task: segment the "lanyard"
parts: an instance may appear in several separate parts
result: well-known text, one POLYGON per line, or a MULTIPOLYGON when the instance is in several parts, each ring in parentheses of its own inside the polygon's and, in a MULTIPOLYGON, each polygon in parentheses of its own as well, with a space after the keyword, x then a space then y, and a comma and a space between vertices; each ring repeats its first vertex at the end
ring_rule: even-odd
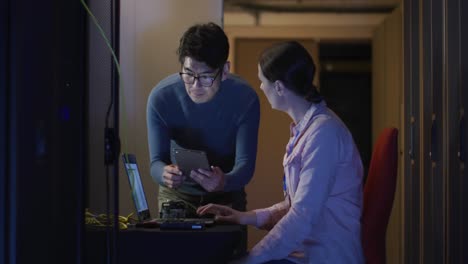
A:
POLYGON ((287 150, 286 148, 287 154, 288 157, 292 152, 292 151, 297 143, 297 142, 300 137, 299 138, 300 132, 297 132, 292 141, 287 145, 287 150))
MULTIPOLYGON (((294 135, 294 137, 291 142, 287 145, 286 149, 286 153, 287 157, 289 157, 298 143, 302 137, 310 127, 312 118, 313 116, 316 112, 316 107, 314 110, 310 110, 310 109, 307 111, 314 111, 310 114, 311 116, 307 118, 307 122, 306 127, 304 127, 294 135)), ((287 187, 285 173, 283 176, 283 192, 286 198, 287 192, 287 187)), ((314 107, 316 106, 311 106, 314 107)))
MULTIPOLYGON (((287 146, 287 151, 286 149, 287 155, 287 156, 291 155, 292 152, 294 148, 297 144, 304 133, 305 131, 304 129, 301 134, 299 131, 294 137, 292 141, 287 146)), ((287 187, 285 173, 283 176, 283 191, 285 198, 287 194, 287 187)))
MULTIPOLYGON (((288 158, 302 137, 305 133, 307 131, 308 127, 303 129, 301 130, 303 131, 298 131, 294 136, 293 140, 288 144, 286 150, 288 158)), ((287 187, 285 173, 283 176, 283 191, 285 197, 287 194, 287 187)), ((310 122, 311 118, 310 120, 309 118, 309 124, 310 122)), ((310 124, 307 125, 310 126, 310 124)))

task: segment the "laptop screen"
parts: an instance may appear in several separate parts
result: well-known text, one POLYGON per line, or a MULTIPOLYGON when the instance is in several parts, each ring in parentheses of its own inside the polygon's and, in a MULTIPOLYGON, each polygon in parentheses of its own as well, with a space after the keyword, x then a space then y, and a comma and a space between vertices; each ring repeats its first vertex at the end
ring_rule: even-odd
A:
POLYGON ((135 205, 138 212, 140 212, 144 210, 148 210, 148 204, 146 203, 145 194, 143 190, 143 185, 141 184, 141 180, 137 165, 132 163, 127 163, 125 166, 127 167, 127 171, 130 182, 130 186, 132 187, 132 195, 134 200, 135 198, 135 205))
POLYGON ((148 210, 148 206, 141 179, 136 161, 134 155, 128 154, 128 160, 125 159, 125 157, 123 158, 126 171, 131 189, 131 193, 134 201, 137 212, 140 213, 148 210))

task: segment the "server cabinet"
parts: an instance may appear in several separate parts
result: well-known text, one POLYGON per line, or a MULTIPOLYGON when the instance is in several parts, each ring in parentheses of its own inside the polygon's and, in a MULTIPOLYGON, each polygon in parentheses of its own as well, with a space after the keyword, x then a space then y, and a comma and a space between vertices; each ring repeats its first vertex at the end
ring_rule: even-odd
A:
POLYGON ((420 99, 422 110, 420 117, 422 132, 419 138, 422 153, 420 163, 421 173, 421 220, 422 234, 421 238, 423 263, 442 263, 443 258, 444 234, 444 182, 445 178, 442 172, 446 163, 442 146, 444 121, 442 112, 443 98, 443 93, 446 88, 443 82, 444 77, 443 58, 443 0, 427 0, 421 2, 422 15, 421 20, 422 45, 421 70, 422 78, 420 99))
POLYGON ((404 159, 405 163, 404 172, 405 212, 404 229, 405 255, 404 257, 405 263, 419 263, 420 239, 420 196, 421 192, 420 187, 420 161, 421 157, 419 137, 420 131, 420 109, 419 105, 420 83, 419 76, 420 66, 419 62, 420 58, 419 49, 420 43, 419 34, 420 30, 419 25, 419 1, 404 1, 404 67, 404 84, 405 126, 404 159))
POLYGON ((81 255, 81 235, 84 215, 82 205, 82 193, 85 163, 85 135, 83 127, 85 123, 85 112, 86 79, 84 58, 86 38, 84 13, 79 1, 62 1, 58 0, 42 1, 20 0, 1 1, 1 15, 2 27, 0 39, 2 55, 6 54, 6 60, 1 59, 0 75, 2 92, 2 120, 2 146, 2 193, 7 207, 2 207, 2 220, 6 222, 5 234, 2 232, 3 251, 0 257, 7 263, 79 263, 81 255))
POLYGON ((405 263, 468 263, 468 255, 466 251, 468 238, 466 225, 468 218, 467 196, 464 191, 468 186, 467 174, 465 167, 467 138, 465 108, 468 98, 466 83, 468 74, 467 63, 468 56, 463 47, 467 46, 467 11, 468 4, 461 0, 421 0, 404 2, 404 26, 405 38, 404 45, 405 63, 404 67, 405 77, 405 126, 408 131, 405 138, 405 150, 408 155, 405 161, 405 230, 405 263))

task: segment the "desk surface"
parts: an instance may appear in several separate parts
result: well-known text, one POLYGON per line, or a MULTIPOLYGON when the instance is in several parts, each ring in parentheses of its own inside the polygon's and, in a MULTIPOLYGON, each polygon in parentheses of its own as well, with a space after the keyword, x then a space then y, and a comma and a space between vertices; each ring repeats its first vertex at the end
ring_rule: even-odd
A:
MULTIPOLYGON (((134 228, 120 231, 118 235, 117 254, 118 263, 184 263, 226 263, 231 257, 241 240, 241 233, 242 227, 237 225, 215 225, 202 230, 161 230, 158 228, 134 228)), ((101 230, 87 230, 85 236, 85 263, 105 263, 106 257, 106 234, 105 229, 101 230)))

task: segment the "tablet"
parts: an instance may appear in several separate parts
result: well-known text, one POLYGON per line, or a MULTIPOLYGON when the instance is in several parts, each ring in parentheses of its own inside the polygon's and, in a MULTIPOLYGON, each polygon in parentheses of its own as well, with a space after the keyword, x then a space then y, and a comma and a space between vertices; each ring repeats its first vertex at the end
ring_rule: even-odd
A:
POLYGON ((186 149, 178 148, 173 148, 173 156, 176 164, 185 176, 189 176, 190 172, 193 170, 201 169, 210 170, 209 163, 205 152, 203 151, 186 149))

